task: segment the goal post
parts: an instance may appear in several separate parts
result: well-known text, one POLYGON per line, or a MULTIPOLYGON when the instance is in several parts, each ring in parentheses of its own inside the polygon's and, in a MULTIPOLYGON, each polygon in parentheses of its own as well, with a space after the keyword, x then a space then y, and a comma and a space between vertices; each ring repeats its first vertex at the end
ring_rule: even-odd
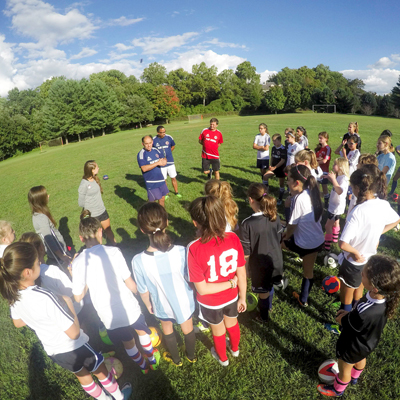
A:
POLYGON ((203 115, 201 114, 196 114, 194 115, 188 115, 188 121, 191 122, 197 122, 201 120, 203 120, 203 115))
POLYGON ((48 141, 48 146, 50 147, 61 146, 59 145, 63 146, 63 142, 62 137, 59 137, 48 141))
POLYGON ((313 112, 317 111, 317 112, 332 113, 336 113, 336 105, 334 104, 316 104, 312 105, 312 112, 313 112), (322 111, 318 111, 319 110, 320 110, 322 111))

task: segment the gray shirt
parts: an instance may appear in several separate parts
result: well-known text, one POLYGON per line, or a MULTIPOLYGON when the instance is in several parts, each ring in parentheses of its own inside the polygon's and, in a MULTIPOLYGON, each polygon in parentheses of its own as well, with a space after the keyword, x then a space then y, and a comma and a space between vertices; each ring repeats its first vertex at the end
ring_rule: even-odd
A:
POLYGON ((78 200, 78 205, 83 208, 90 211, 92 217, 97 217, 104 213, 106 210, 102 199, 100 187, 95 180, 91 181, 85 180, 87 179, 82 179, 78 191, 79 195, 78 200))

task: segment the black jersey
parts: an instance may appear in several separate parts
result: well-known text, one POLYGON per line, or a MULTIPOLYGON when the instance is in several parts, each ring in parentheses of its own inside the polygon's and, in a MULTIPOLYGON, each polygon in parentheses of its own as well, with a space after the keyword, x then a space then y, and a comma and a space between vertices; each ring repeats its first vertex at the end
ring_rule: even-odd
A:
POLYGON ((271 162, 271 166, 274 166, 278 164, 281 159, 284 159, 285 161, 281 167, 279 168, 283 167, 283 169, 286 165, 287 155, 287 148, 286 150, 285 146, 282 145, 278 148, 277 149, 274 145, 272 148, 271 151, 271 157, 272 161, 271 162))
MULTIPOLYGON (((359 139, 356 147, 361 153, 361 138, 359 134, 355 133, 352 135, 350 134, 347 132, 343 137, 342 141, 347 140, 351 137, 350 136, 356 135, 354 136, 358 136, 359 139)), ((349 151, 349 147, 348 149, 347 141, 345 145, 344 146, 347 154, 349 151)))
POLYGON ((282 227, 278 215, 276 221, 271 221, 260 212, 258 212, 245 219, 240 226, 240 239, 242 243, 244 254, 249 256, 249 267, 251 276, 253 291, 258 292, 269 291, 274 283, 282 280, 283 270, 283 264, 282 251, 280 246, 282 227))
POLYGON ((337 357, 348 363, 356 363, 362 360, 374 350, 377 346, 387 321, 386 312, 387 305, 385 299, 379 300, 371 298, 369 291, 365 296, 361 298, 354 309, 349 313, 343 317, 341 323, 343 328, 337 343, 336 351, 337 357))

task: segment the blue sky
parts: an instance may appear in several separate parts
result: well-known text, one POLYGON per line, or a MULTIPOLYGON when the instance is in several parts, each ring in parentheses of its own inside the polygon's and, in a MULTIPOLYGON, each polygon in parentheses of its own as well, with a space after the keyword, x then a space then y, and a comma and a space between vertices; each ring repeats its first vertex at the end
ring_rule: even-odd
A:
POLYGON ((285 67, 298 68, 305 65, 311 68, 321 63, 329 66, 332 70, 341 71, 346 77, 363 79, 367 90, 388 94, 398 80, 400 73, 400 26, 397 19, 400 14, 400 2, 394 0, 381 2, 368 0, 332 1, 222 1, 159 1, 91 0, 79 2, 60 0, 7 0, 0 3, 0 96, 7 96, 7 91, 16 86, 20 89, 34 88, 50 77, 62 75, 75 79, 87 77, 92 73, 115 68, 129 75, 139 77, 146 66, 155 61, 164 64, 169 71, 181 67, 190 71, 192 65, 204 61, 209 66, 216 65, 219 71, 228 68, 234 69, 239 63, 248 60, 255 66, 263 81, 267 81, 269 75, 285 67))

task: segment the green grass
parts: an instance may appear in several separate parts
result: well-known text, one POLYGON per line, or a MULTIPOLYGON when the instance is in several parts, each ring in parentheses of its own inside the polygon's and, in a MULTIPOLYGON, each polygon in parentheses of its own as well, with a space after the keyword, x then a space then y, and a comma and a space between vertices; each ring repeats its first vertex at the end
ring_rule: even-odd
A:
MULTIPOLYGON (((257 324, 250 313, 245 313, 239 317, 242 335, 239 359, 231 359, 230 367, 222 369, 209 354, 212 338, 210 334, 199 335, 197 343, 198 362, 194 365, 187 363, 179 370, 162 361, 160 370, 144 376, 128 358, 120 345, 115 347, 117 357, 124 363, 125 370, 120 382, 130 381, 134 387, 131 399, 309 399, 319 398, 316 389, 318 383, 317 366, 326 359, 334 357, 336 337, 324 330, 322 324, 333 319, 334 313, 328 304, 332 300, 319 289, 320 281, 332 271, 318 264, 315 268, 316 284, 311 294, 311 303, 309 309, 301 310, 291 301, 291 291, 300 288, 302 275, 301 266, 291 261, 285 252, 285 270, 290 282, 288 289, 275 297, 271 321, 265 327, 257 324)), ((102 182, 104 190, 103 198, 111 219, 113 229, 129 264, 133 255, 145 249, 148 240, 137 227, 137 210, 146 200, 146 193, 136 156, 141 147, 141 136, 155 132, 155 127, 141 130, 126 131, 62 147, 49 148, 43 153, 36 151, 0 163, 2 219, 12 221, 18 237, 24 232, 33 230, 27 194, 32 185, 45 185, 50 195, 50 208, 67 243, 79 249, 78 225, 80 209, 77 204, 78 190, 85 160, 95 159, 100 167, 100 175, 107 174, 110 180, 102 182)), ((251 209, 245 201, 245 192, 250 182, 261 180, 255 167, 256 153, 252 148, 254 136, 258 131, 258 123, 265 122, 268 126, 270 134, 283 133, 286 127, 306 126, 311 149, 317 144, 318 132, 325 130, 330 134, 330 144, 333 150, 339 145, 350 121, 359 121, 364 151, 374 152, 377 138, 383 129, 394 131, 395 145, 400 126, 400 120, 362 116, 303 113, 295 114, 242 117, 221 117, 219 126, 225 141, 221 148, 221 178, 231 182, 240 211, 240 220, 251 214, 251 209)), ((28 329, 17 330, 12 325, 6 303, 0 299, 0 334, 2 338, 0 364, 0 399, 56 399, 75 400, 87 398, 74 376, 56 365, 47 358, 34 334, 28 329)), ((166 204, 170 222, 169 229, 176 243, 186 245, 194 236, 194 231, 187 209, 191 201, 202 194, 205 178, 201 171, 200 146, 197 139, 201 129, 208 124, 177 122, 167 126, 167 133, 173 136, 177 144, 174 154, 178 173, 179 191, 185 196, 179 200, 172 194, 166 204)), ((389 322, 378 348, 369 358, 359 385, 347 388, 346 399, 400 399, 400 379, 397 371, 400 364, 400 336, 398 319, 389 322)), ((87 319, 85 326, 96 349, 108 351, 114 348, 103 344, 96 333, 93 317, 87 319)), ((398 257, 399 245, 398 234, 391 231, 380 250, 398 257)), ((272 181, 272 193, 278 194, 277 181, 272 181)), ((155 321, 147 314, 147 321, 153 325, 155 321)))

